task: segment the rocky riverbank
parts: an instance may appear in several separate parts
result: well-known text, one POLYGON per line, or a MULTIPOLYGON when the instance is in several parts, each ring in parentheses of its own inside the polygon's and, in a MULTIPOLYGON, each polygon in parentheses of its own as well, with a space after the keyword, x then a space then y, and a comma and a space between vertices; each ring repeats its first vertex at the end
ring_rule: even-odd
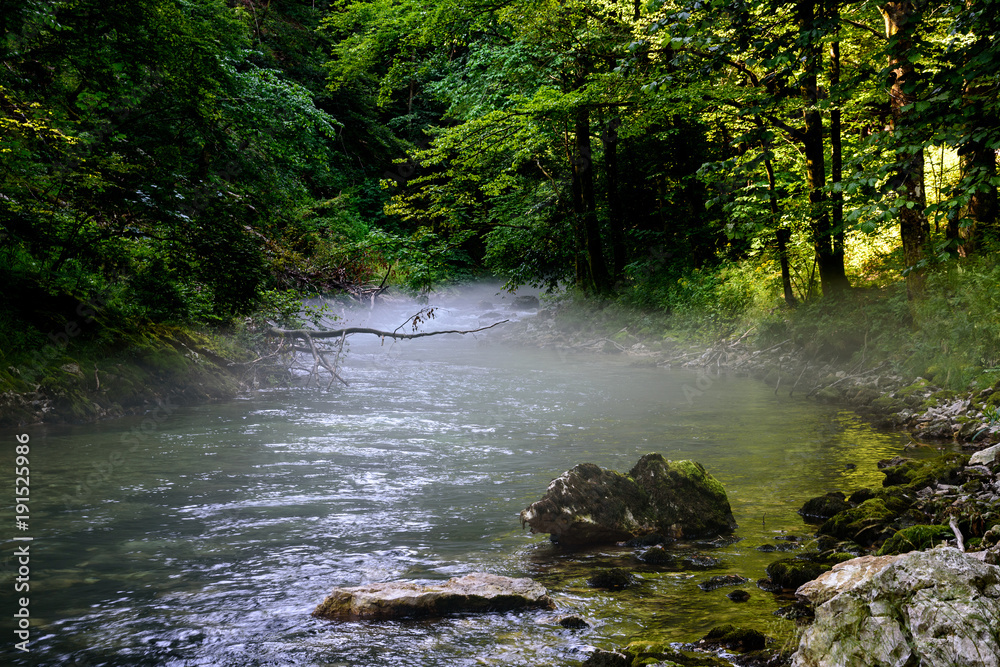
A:
POLYGON ((940 389, 922 378, 907 378, 889 362, 861 358, 849 366, 820 358, 788 339, 762 348, 751 344, 750 331, 706 345, 653 331, 643 323, 627 324, 600 316, 587 318, 546 308, 535 317, 507 327, 493 338, 508 343, 554 349, 561 354, 602 354, 623 356, 636 365, 689 369, 708 374, 732 373, 755 377, 773 387, 775 394, 846 405, 884 429, 906 430, 913 436, 909 448, 925 457, 933 447, 952 451, 929 459, 916 460, 900 457, 878 463, 886 478, 882 488, 844 489, 810 501, 799 511, 816 529, 816 539, 803 544, 804 552, 775 561, 756 585, 763 590, 786 595, 801 586, 800 603, 782 609, 782 614, 809 628, 797 646, 780 648, 760 637, 749 643, 712 644, 721 636, 744 637, 748 630, 718 628, 698 643, 697 649, 724 647, 729 663, 713 662, 707 656, 690 663, 673 648, 636 642, 612 651, 598 651, 585 664, 591 667, 646 664, 723 664, 816 666, 876 664, 863 661, 882 651, 887 657, 880 664, 903 664, 889 659, 912 646, 910 657, 951 656, 958 661, 932 664, 977 664, 961 661, 963 643, 945 646, 925 634, 928 627, 950 627, 952 635, 996 651, 996 642, 983 644, 978 627, 949 619, 943 600, 985 609, 987 628, 1000 622, 994 585, 982 599, 978 566, 952 567, 971 558, 997 579, 1000 559, 1000 445, 994 446, 1000 432, 1000 383, 961 392, 940 389), (854 632, 837 621, 840 607, 854 603, 857 620, 871 625, 871 632, 850 644, 852 658, 845 662, 822 647, 837 644, 838 633, 854 632), (867 558, 882 558, 879 569, 863 568, 864 575, 817 599, 809 587, 835 567, 827 589, 839 581, 835 572, 855 572, 854 563, 867 558), (919 593, 908 573, 915 568, 930 571, 940 567, 951 572, 949 584, 932 595, 919 593), (859 602, 858 593, 888 601, 920 611, 917 618, 859 602), (959 555, 932 556, 911 566, 909 560, 894 560, 909 552, 933 554, 943 548, 959 555), (885 626, 896 643, 882 647, 885 626))

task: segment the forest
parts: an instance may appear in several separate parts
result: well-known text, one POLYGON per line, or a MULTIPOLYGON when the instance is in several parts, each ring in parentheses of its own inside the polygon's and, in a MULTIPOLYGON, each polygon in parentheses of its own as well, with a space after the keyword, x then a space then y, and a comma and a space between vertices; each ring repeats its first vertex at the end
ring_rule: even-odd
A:
POLYGON ((3 1, 0 83, 0 347, 7 369, 51 338, 83 304, 99 304, 99 322, 81 337, 104 347, 151 327, 230 328, 289 312, 303 295, 368 292, 386 284, 418 293, 442 284, 487 275, 664 315, 677 327, 718 336, 753 326, 763 342, 792 330, 846 358, 864 346, 899 352, 912 371, 962 389, 1000 361, 1000 320, 997 307, 997 149, 1000 145, 1000 4, 991 0, 884 2, 733 0, 339 0, 334 2, 274 0, 3 1))

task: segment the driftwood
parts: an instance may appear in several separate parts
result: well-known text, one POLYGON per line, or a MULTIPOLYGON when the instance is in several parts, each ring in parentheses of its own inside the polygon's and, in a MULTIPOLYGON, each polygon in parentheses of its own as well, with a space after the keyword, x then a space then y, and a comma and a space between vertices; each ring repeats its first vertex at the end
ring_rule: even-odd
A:
MULTIPOLYGON (((422 310, 392 332, 366 327, 351 327, 329 330, 267 328, 266 333, 280 339, 279 350, 291 352, 297 352, 311 355, 313 362, 311 368, 301 370, 308 370, 309 376, 306 387, 315 379, 318 387, 321 367, 330 374, 330 380, 326 387, 327 391, 339 379, 345 386, 349 383, 337 372, 347 336, 354 334, 367 334, 389 339, 412 339, 447 334, 469 334, 487 330, 509 321, 503 320, 490 325, 469 330, 444 330, 425 332, 416 332, 417 325, 434 317, 434 308, 422 310), (298 339, 304 341, 307 347, 293 345, 286 347, 284 341, 288 339, 298 339), (407 333, 399 331, 408 324, 412 325, 413 333, 407 333), (326 356, 334 352, 337 353, 332 364, 326 356), (330 339, 338 339, 334 344, 326 343, 330 339)), ((289 370, 294 367, 295 360, 293 356, 289 370)))

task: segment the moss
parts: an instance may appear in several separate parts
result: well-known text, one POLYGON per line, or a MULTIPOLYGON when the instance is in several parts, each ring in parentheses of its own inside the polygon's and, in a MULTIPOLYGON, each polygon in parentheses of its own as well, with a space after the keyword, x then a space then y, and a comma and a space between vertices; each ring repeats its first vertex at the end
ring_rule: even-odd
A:
POLYGON ((930 384, 925 378, 918 378, 914 383, 898 390, 895 393, 898 397, 905 398, 909 397, 918 392, 922 393, 932 388, 930 384))
POLYGON ((888 524, 894 520, 906 508, 900 508, 898 503, 890 501, 895 507, 891 507, 881 498, 872 498, 855 507, 839 513, 825 522, 821 527, 819 532, 844 540, 852 540, 864 546, 874 543, 888 524))
POLYGON ((883 544, 877 555, 881 556, 905 553, 912 551, 929 549, 941 540, 953 534, 948 526, 934 525, 915 525, 901 530, 897 532, 883 544))
POLYGON ((883 483, 885 487, 894 486, 901 486, 907 491, 914 492, 924 488, 936 482, 954 484, 959 481, 958 474, 968 463, 969 455, 957 453, 952 453, 922 461, 907 460, 900 464, 882 469, 887 476, 883 483))
POLYGON ((835 565, 858 557, 854 554, 845 552, 834 552, 825 557, 825 561, 835 565))
POLYGON ((799 514, 806 518, 810 518, 827 519, 851 507, 849 503, 845 500, 844 494, 839 492, 833 492, 825 495, 810 499, 798 510, 799 514))
POLYGON ((671 537, 696 537, 730 532, 737 528, 724 487, 705 470, 699 463, 685 460, 668 462, 661 454, 651 453, 642 456, 629 473, 629 477, 648 496, 651 515, 654 519, 656 531, 671 537))
POLYGON ((724 667, 732 664, 716 657, 700 653, 678 650, 668 642, 634 641, 625 647, 624 652, 630 661, 630 667, 637 667, 647 665, 663 665, 683 667, 724 667))
POLYGON ((878 412, 886 414, 899 412, 906 407, 905 401, 886 395, 871 401, 869 404, 872 409, 878 412))
POLYGON ((809 561, 798 558, 788 558, 773 562, 766 569, 767 575, 774 584, 787 589, 795 589, 809 581, 811 581, 832 568, 832 564, 826 564, 809 561))
POLYGON ((703 638, 702 642, 722 646, 730 650, 747 651, 757 651, 762 649, 766 646, 767 638, 764 634, 755 629, 738 627, 731 624, 727 624, 715 627, 703 638))

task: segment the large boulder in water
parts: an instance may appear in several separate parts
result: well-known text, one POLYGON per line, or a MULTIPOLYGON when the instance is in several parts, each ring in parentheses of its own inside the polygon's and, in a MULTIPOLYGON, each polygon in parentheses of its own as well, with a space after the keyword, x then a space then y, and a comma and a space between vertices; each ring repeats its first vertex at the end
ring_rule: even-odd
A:
POLYGON ((804 633, 792 662, 793 667, 880 667, 914 665, 942 667, 1000 667, 1000 644, 997 633, 1000 622, 1000 568, 953 548, 940 548, 929 551, 878 557, 868 556, 847 561, 799 589, 796 594, 817 606, 815 621, 804 633))
POLYGON ((651 453, 642 457, 627 475, 604 469, 591 463, 577 465, 551 482, 543 498, 520 513, 522 524, 530 525, 532 532, 550 533, 553 541, 569 547, 622 541, 652 533, 658 533, 675 538, 711 536, 731 532, 736 526, 724 488, 700 464, 690 461, 667 461, 661 454, 651 453))
POLYGON ((436 584, 423 584, 406 581, 381 583, 349 588, 337 588, 312 612, 312 616, 332 620, 389 620, 401 618, 435 617, 458 613, 477 613, 505 611, 528 608, 554 609, 554 604, 544 587, 527 578, 512 578, 486 573, 475 573, 436 584))

